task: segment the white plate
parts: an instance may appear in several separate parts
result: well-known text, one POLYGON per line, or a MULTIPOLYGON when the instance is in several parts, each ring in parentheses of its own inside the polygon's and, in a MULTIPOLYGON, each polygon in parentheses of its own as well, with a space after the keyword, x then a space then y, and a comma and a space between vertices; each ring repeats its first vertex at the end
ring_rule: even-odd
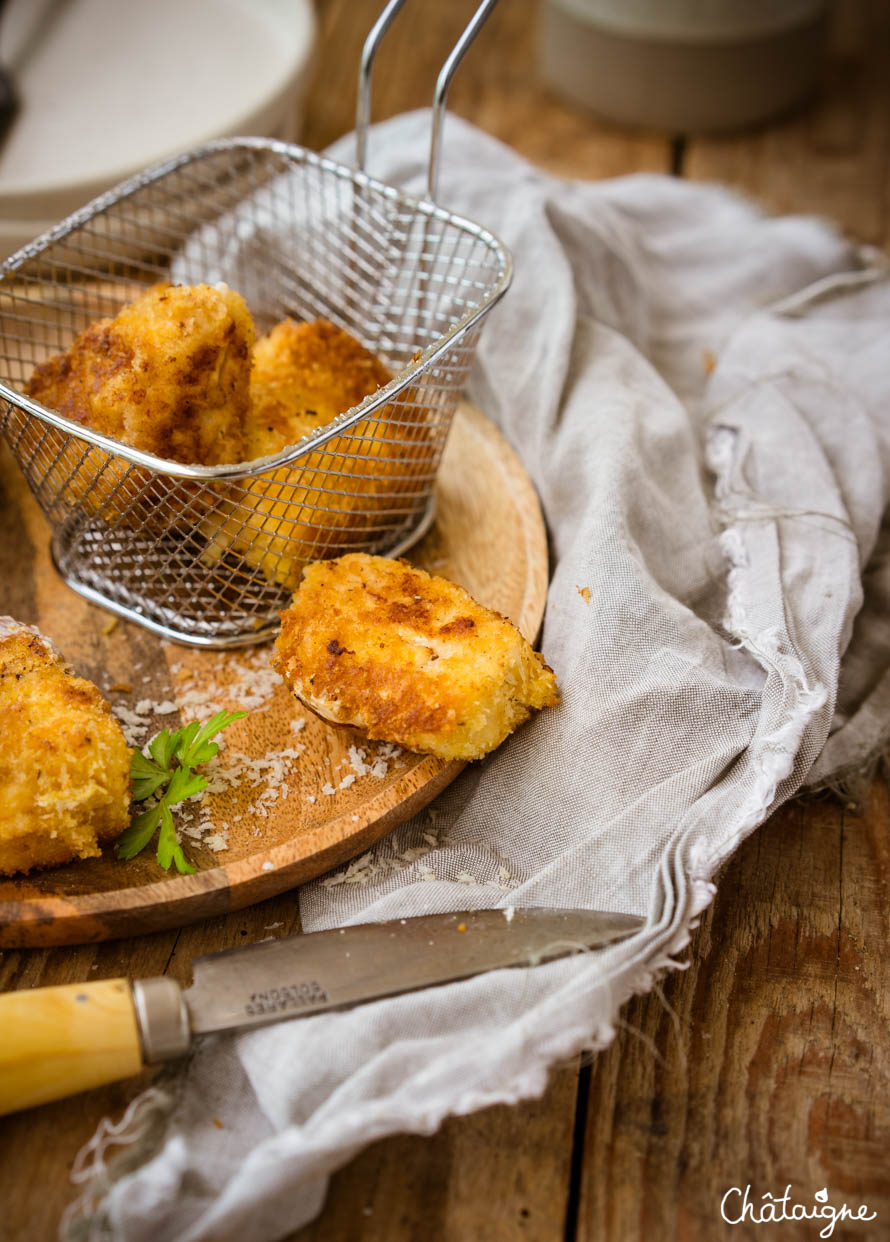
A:
POLYGON ((253 134, 294 140, 316 30, 311 0, 13 0, 4 11, 0 41, 3 63, 12 70, 21 99, 20 111, 0 151, 0 258, 5 257, 107 188, 148 165, 217 137, 253 134))

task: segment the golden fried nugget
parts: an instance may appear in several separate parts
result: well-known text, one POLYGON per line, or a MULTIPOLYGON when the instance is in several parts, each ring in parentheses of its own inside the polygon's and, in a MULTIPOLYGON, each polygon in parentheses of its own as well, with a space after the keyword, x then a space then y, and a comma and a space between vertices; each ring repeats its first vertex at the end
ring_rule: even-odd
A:
POLYGON ((256 342, 250 386, 250 408, 245 427, 249 460, 276 453, 330 422, 388 383, 392 376, 386 367, 351 334, 324 320, 298 323, 288 318, 256 342))
MULTIPOLYGON (((212 519, 205 528, 211 538, 210 559, 214 559, 233 547, 248 563, 260 567, 267 578, 294 587, 304 563, 321 555, 367 542, 380 520, 377 514, 387 508, 410 483, 426 427, 415 411, 409 420, 403 407, 388 407, 295 463, 247 481, 237 502, 226 505, 226 518, 221 524, 212 519)), ((386 366, 349 333, 324 320, 299 323, 287 319, 256 343, 250 389, 251 403, 245 426, 248 456, 250 460, 277 453, 326 425, 389 382, 392 377, 386 366)))
POLYGON ((308 565, 290 608, 282 614, 282 628, 275 645, 275 666, 300 700, 326 720, 362 729, 370 739, 387 741, 446 759, 477 759, 492 750, 536 710, 558 702, 555 675, 509 620, 479 605, 461 587, 402 562, 360 553, 308 565))
POLYGON ((128 826, 130 799, 130 752, 120 727, 95 685, 71 674, 49 641, 36 630, 6 618, 0 620, 0 874, 8 874, 99 855, 100 843, 112 840, 128 826))
POLYGON ((178 463, 211 465, 239 462, 245 458, 244 425, 249 402, 251 355, 255 335, 251 317, 243 297, 225 287, 157 285, 120 311, 114 319, 98 320, 78 336, 67 351, 36 366, 25 392, 68 418, 130 446, 178 463))
MULTIPOLYGON (((129 446, 179 463, 208 465, 233 464, 245 458, 244 424, 249 403, 251 356, 255 336, 252 319, 243 297, 225 287, 158 285, 121 310, 114 319, 100 319, 78 335, 67 351, 37 365, 26 387, 27 394, 71 420, 129 446)), ((141 493, 151 484, 151 473, 50 429, 39 431, 51 441, 38 449, 61 485, 88 510, 114 522, 134 503, 149 520, 158 499, 140 500, 141 493)), ((200 485, 185 483, 175 507, 186 504, 200 485)))

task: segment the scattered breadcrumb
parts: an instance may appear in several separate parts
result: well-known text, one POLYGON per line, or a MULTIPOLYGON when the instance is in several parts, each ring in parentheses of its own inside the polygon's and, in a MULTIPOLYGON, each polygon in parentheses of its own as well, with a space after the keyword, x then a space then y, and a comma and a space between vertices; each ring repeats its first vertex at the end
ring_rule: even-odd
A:
POLYGON ((146 738, 146 723, 143 718, 125 706, 118 704, 112 704, 112 710, 113 714, 120 724, 126 741, 131 748, 142 746, 146 738))
POLYGON ((164 700, 160 702, 156 702, 149 699, 143 699, 136 703, 135 711, 139 716, 148 715, 168 715, 177 712, 179 709, 177 704, 171 700, 164 700))
MULTIPOLYGON (((401 845, 397 838, 387 838, 365 854, 353 860, 342 870, 325 877, 319 882, 325 887, 334 887, 345 884, 362 886, 382 881, 413 866, 417 866, 417 877, 424 882, 450 878, 444 852, 450 844, 445 827, 436 827, 437 811, 428 807, 425 814, 426 824, 419 833, 414 833, 415 844, 401 845), (437 874, 431 865, 437 855, 442 859, 441 874, 437 874)), ((454 878, 457 883, 493 888, 504 892, 516 887, 518 882, 504 863, 497 859, 496 876, 482 881, 467 871, 461 871, 454 878)), ((476 845, 483 852, 485 864, 490 868, 492 851, 489 843, 462 841, 461 847, 476 845)))
POLYGON ((251 653, 233 653, 222 655, 216 670, 226 675, 220 683, 208 682, 206 669, 203 665, 199 674, 188 670, 177 683, 177 695, 184 718, 193 718, 200 714, 210 716, 235 702, 239 709, 252 712, 263 709, 282 684, 281 679, 269 663, 267 654, 262 651, 251 653))
POLYGON ((244 815, 266 818, 272 806, 281 799, 285 800, 289 792, 289 786, 286 778, 295 770, 297 763, 305 748, 301 743, 255 758, 221 747, 220 754, 201 769, 208 780, 207 793, 219 793, 235 786, 246 784, 259 789, 259 793, 244 811, 244 815))
POLYGON ((349 760, 356 776, 361 776, 366 774, 371 770, 366 762, 367 756, 367 751, 357 746, 353 745, 348 749, 349 760))
MULTIPOLYGON (((317 802, 316 794, 301 790, 300 762, 306 747, 299 738, 308 723, 303 716, 288 721, 292 742, 286 746, 256 758, 236 751, 222 738, 218 755, 201 769, 208 782, 205 792, 183 804, 176 831, 193 845, 220 852, 229 848, 229 829, 244 819, 255 822, 251 835, 262 836, 262 824, 279 804, 295 794, 311 805, 317 802), (239 814, 222 814, 213 804, 213 796, 244 785, 250 790, 250 801, 239 814)), ((283 681, 268 663, 268 656, 261 652, 222 654, 211 664, 203 660, 199 669, 190 668, 187 661, 178 661, 169 667, 174 686, 171 697, 158 700, 143 696, 134 701, 132 685, 118 681, 109 686, 107 693, 132 697, 111 704, 129 747, 145 749, 151 738, 162 728, 175 728, 168 718, 178 712, 180 721, 198 720, 202 723, 220 710, 243 710, 253 715, 268 709, 283 681)), ((395 744, 370 743, 366 746, 350 745, 347 756, 332 765, 330 775, 320 791, 329 798, 350 788, 361 778, 380 781, 407 764, 402 749, 395 744)), ((272 863, 262 869, 273 870, 272 863)))

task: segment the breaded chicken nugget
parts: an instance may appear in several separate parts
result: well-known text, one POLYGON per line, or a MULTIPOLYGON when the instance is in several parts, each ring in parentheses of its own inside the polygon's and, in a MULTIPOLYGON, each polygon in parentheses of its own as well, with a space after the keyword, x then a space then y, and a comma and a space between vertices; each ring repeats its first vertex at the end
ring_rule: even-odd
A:
POLYGON ((130 790, 130 752, 120 727, 95 685, 71 674, 50 642, 37 631, 5 617, 0 622, 0 874, 10 874, 98 855, 100 843, 116 838, 129 822, 130 790))
POLYGON ((387 383, 392 377, 387 368, 351 334, 325 320, 298 323, 288 318, 256 342, 250 386, 250 407, 245 428, 249 460, 276 453, 330 422, 387 383))
POLYGON ((98 320, 77 337, 67 351, 38 365, 25 388, 28 394, 70 419, 132 447, 178 463, 212 465, 238 462, 246 457, 243 430, 249 402, 251 355, 255 335, 251 317, 243 297, 224 286, 156 286, 123 309, 114 319, 98 320))
POLYGON ((273 663, 300 700, 326 720, 362 729, 370 739, 389 741, 446 759, 476 760, 493 749, 536 710, 558 702, 555 675, 509 620, 479 605, 461 587, 399 561, 351 553, 337 559, 308 565, 290 608, 284 612, 273 663))
MULTIPOLYGON (((233 464, 246 458, 244 426, 248 408, 251 356, 255 335, 252 319, 243 298, 226 287, 156 285, 113 318, 98 320, 77 337, 67 351, 36 366, 25 391, 44 405, 70 419, 132 447, 179 463, 208 465, 233 464)), ((100 450, 88 448, 54 431, 40 429, 60 456, 51 468, 89 512, 116 520, 150 481, 150 474, 100 450)))
MULTIPOLYGON (((267 578, 294 587, 304 564, 318 556, 367 542, 379 527, 378 513, 391 506, 411 482, 419 452, 427 438, 422 415, 389 405, 374 418, 365 420, 302 460, 246 483, 237 503, 227 506, 226 521, 209 530, 213 558, 233 547, 249 563, 260 567, 267 578)), ((251 403, 245 426, 248 456, 251 460, 276 453, 323 427, 389 382, 392 377, 385 365, 349 333, 325 320, 297 323, 288 318, 256 343, 250 389, 251 403)))

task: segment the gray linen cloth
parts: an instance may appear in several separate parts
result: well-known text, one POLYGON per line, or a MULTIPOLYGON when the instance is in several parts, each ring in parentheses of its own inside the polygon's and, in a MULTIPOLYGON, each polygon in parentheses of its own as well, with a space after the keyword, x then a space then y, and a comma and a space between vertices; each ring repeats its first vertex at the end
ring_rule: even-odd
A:
MULTIPOLYGON (((725 190, 646 174, 591 185, 552 178, 463 122, 448 119, 441 200, 500 234, 515 256, 515 284, 484 330, 469 392, 516 446, 541 496, 552 539, 552 579, 541 645, 563 688, 563 704, 538 716, 486 761, 472 766, 430 809, 380 843, 363 865, 363 884, 313 882, 299 893, 306 930, 434 911, 505 905, 585 906, 644 914, 645 931, 606 951, 480 978, 231 1038, 207 1039, 178 1078, 139 1097, 115 1133, 105 1125, 78 1165, 84 1198, 68 1220, 69 1236, 148 1242, 272 1242, 319 1211, 329 1174, 370 1141, 395 1132, 430 1133, 448 1116, 540 1094, 552 1063, 609 1042, 619 1005, 675 964, 713 890, 712 875, 739 842, 806 782, 857 770, 883 746, 890 716, 888 529, 881 527, 890 485, 890 287, 879 256, 845 242, 827 224, 807 218, 772 219, 725 190), (104 1154, 115 1136, 130 1143, 116 1167, 104 1154)), ((386 180, 422 191, 430 117, 418 112, 372 130, 371 165, 386 180)), ((333 153, 351 162, 351 141, 333 153)))

